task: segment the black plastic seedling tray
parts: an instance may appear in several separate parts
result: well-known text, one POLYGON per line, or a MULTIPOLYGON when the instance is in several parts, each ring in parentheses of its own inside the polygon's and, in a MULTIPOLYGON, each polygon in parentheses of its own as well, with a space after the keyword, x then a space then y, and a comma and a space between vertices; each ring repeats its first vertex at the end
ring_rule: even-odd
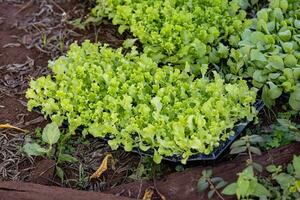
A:
MULTIPOLYGON (((235 134, 231 136, 225 141, 220 144, 220 146, 215 149, 212 153, 207 155, 205 154, 201 154, 201 153, 190 156, 187 161, 213 161, 219 158, 222 153, 238 138, 250 122, 249 121, 246 121, 239 123, 234 129, 235 134)), ((183 159, 179 156, 174 155, 169 157, 164 157, 163 160, 165 160, 173 162, 179 162, 183 159)), ((258 100, 254 105, 257 111, 260 112, 264 106, 264 104, 262 100, 258 100)), ((147 151, 149 152, 145 152, 141 151, 137 148, 136 148, 132 151, 142 155, 151 156, 153 156, 153 152, 147 151)))
MULTIPOLYGON (((234 129, 235 134, 231 136, 225 141, 220 144, 220 146, 215 149, 212 153, 207 155, 205 154, 201 154, 201 153, 190 156, 188 160, 186 161, 213 161, 219 158, 222 153, 238 138, 250 122, 249 121, 245 121, 240 123, 239 123, 234 129)), ((150 150, 145 152, 140 150, 139 148, 135 148, 131 151, 138 154, 152 157, 154 152, 150 150)), ((167 157, 163 157, 163 160, 165 160, 173 162, 179 162, 182 160, 181 156, 175 155, 167 157)), ((262 100, 258 100, 254 105, 258 112, 261 111, 264 106, 264 104, 262 100)), ((67 127, 68 126, 68 122, 66 121, 62 123, 64 124, 63 125, 67 127)), ((33 110, 41 114, 40 109, 36 109, 33 110)), ((77 131, 81 132, 83 129, 78 127, 77 131)), ((109 139, 107 138, 102 139, 107 142, 109 139)))

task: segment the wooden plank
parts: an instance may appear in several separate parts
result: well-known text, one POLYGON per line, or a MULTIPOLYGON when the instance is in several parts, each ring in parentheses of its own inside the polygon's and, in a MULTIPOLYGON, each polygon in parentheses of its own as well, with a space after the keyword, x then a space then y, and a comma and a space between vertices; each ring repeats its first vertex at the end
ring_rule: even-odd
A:
POLYGON ((98 192, 94 192, 82 191, 65 188, 49 186, 45 186, 37 184, 21 182, 15 182, 12 181, 8 182, 0 182, 0 200, 131 200, 130 198, 122 197, 118 197, 111 194, 107 194, 98 192))

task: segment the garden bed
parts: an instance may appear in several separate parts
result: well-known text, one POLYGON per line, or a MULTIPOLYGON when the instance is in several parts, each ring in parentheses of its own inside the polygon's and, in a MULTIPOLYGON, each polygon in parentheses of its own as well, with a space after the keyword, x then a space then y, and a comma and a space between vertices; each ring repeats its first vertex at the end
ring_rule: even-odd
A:
MULTIPOLYGON (((40 114, 28 111, 25 93, 31 80, 52 73, 47 66, 48 60, 54 60, 68 51, 69 45, 75 41, 81 42, 86 39, 107 43, 114 48, 120 47, 128 36, 132 37, 129 32, 119 34, 116 26, 105 20, 101 25, 90 25, 88 29, 80 29, 77 19, 87 15, 92 1, 72 0, 44 0, 38 1, 30 0, 0 0, 0 124, 10 124, 21 129, 28 130, 30 134, 11 129, 0 129, 0 182, 0 199, 83 199, 141 199, 150 187, 155 193, 153 199, 192 199, 205 199, 207 195, 197 193, 197 183, 202 171, 212 165, 213 172, 227 181, 234 181, 238 174, 245 166, 246 156, 237 157, 228 155, 229 150, 224 151, 237 137, 231 137, 229 143, 225 143, 224 148, 217 152, 209 159, 203 155, 202 160, 215 160, 211 162, 201 162, 197 161, 184 166, 178 163, 179 159, 175 159, 176 163, 164 161, 159 165, 155 165, 148 161, 143 153, 128 153, 122 149, 112 150, 105 141, 89 137, 84 141, 78 136, 72 136, 72 140, 67 145, 68 149, 79 162, 68 164, 62 164, 65 179, 62 183, 56 171, 56 160, 39 157, 28 158, 20 149, 27 142, 37 138, 41 131, 49 122, 40 114), (95 180, 88 179, 98 168, 108 154, 114 158, 115 163, 114 169, 109 169, 100 177, 95 180), (14 183, 9 181, 26 181, 14 183)), ((265 166, 269 164, 285 165, 293 160, 293 155, 300 155, 299 142, 278 148, 266 151, 260 156, 254 156, 255 161, 265 166)), ((248 131, 254 132, 258 129, 268 132, 282 108, 279 101, 279 106, 272 109, 264 108, 257 118, 261 121, 258 126, 250 124, 248 131)), ((294 116, 291 120, 299 125, 300 119, 299 114, 294 116)), ((114 164, 109 163, 109 168, 114 164)), ((238 132, 238 136, 242 133, 238 132)))
MULTIPOLYGON (((0 195, 2 196, 1 200, 28 199, 34 200, 67 199, 81 199, 83 198, 92 200, 95 199, 118 199, 123 200, 128 199, 141 199, 146 189, 150 187, 156 187, 167 199, 178 200, 188 199, 191 200, 203 199, 204 200, 208 198, 205 194, 199 196, 196 186, 198 179, 201 175, 201 171, 206 167, 198 166, 200 167, 194 167, 189 169, 184 172, 178 172, 167 176, 162 180, 157 180, 154 186, 152 181, 135 182, 119 186, 104 192, 107 194, 91 192, 81 192, 74 190, 54 187, 50 187, 27 183, 7 182, 0 183, 0 195), (128 198, 120 197, 115 197, 108 194, 112 194, 129 197, 128 198)), ((258 162, 265 166, 272 164, 283 165, 291 161, 294 154, 299 154, 300 150, 299 143, 286 146, 266 152, 261 156, 257 157, 258 162)), ((219 163, 212 167, 213 172, 218 176, 222 177, 227 181, 234 181, 238 172, 244 168, 242 163, 247 159, 247 155, 236 160, 219 163)))

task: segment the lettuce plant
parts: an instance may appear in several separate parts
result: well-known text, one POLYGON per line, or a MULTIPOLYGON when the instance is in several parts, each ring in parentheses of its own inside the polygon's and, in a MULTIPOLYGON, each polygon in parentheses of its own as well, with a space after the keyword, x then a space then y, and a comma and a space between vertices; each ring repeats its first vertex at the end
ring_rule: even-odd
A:
POLYGON ((232 1, 224 0, 149 0, 98 0, 96 6, 92 11, 92 15, 99 19, 106 17, 112 20, 113 24, 119 25, 119 32, 122 33, 128 29, 142 43, 143 51, 156 62, 165 64, 168 63, 179 66, 184 67, 187 61, 190 65, 194 73, 200 73, 201 64, 212 64, 219 63, 229 55, 229 50, 231 46, 236 46, 240 39, 240 35, 246 27, 252 23, 246 19, 246 12, 239 7, 239 0, 232 1))
POLYGON ((238 76, 251 77, 254 86, 258 88, 262 88, 262 97, 266 105, 270 107, 274 105, 275 101, 282 93, 286 93, 290 95, 289 100, 289 105, 295 110, 300 110, 300 2, 296 0, 271 0, 268 8, 261 9, 257 14, 257 18, 255 19, 253 28, 246 30, 243 34, 242 39, 239 43, 239 48, 231 51, 231 57, 228 62, 228 66, 230 66, 230 73, 226 74, 228 78, 232 78, 232 74, 238 76))
POLYGON ((95 44, 86 41, 80 46, 72 44, 68 53, 50 64, 53 74, 32 81, 26 95, 29 109, 40 107, 43 114, 50 117, 55 123, 60 125, 64 120, 69 122, 69 131, 73 132, 79 127, 83 127, 83 134, 91 134, 95 137, 107 138, 110 146, 116 150, 121 144, 127 152, 137 147, 143 151, 150 150, 154 152, 154 159, 158 164, 164 156, 181 155, 183 163, 191 154, 202 153, 208 154, 223 141, 233 134, 232 128, 241 120, 245 118, 250 120, 255 116, 256 112, 252 105, 256 98, 256 92, 249 89, 245 81, 240 80, 233 84, 226 84, 216 72, 212 80, 205 77, 205 69, 202 78, 195 78, 190 72, 190 66, 186 65, 184 71, 168 66, 158 67, 155 62, 145 54, 139 55, 135 49, 123 56, 122 49, 113 50, 105 45, 95 44))

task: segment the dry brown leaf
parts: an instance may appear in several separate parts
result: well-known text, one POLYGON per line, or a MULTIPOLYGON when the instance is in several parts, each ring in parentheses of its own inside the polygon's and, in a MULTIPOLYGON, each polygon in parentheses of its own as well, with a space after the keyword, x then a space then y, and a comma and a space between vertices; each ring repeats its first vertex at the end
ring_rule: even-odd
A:
POLYGON ((165 196, 164 195, 160 193, 158 189, 151 186, 152 187, 148 187, 145 191, 144 195, 143 200, 151 200, 153 196, 154 192, 156 192, 158 196, 159 196, 161 200, 167 200, 165 196))
POLYGON ((113 159, 112 155, 111 154, 107 154, 103 160, 100 166, 90 177, 90 179, 99 178, 108 168, 108 160, 109 158, 113 159))
POLYGON ((29 131, 13 126, 9 124, 0 124, 0 130, 1 128, 6 129, 14 129, 25 133, 29 131))
POLYGON ((152 187, 150 187, 146 189, 142 200, 151 200, 154 193, 154 191, 152 187))

